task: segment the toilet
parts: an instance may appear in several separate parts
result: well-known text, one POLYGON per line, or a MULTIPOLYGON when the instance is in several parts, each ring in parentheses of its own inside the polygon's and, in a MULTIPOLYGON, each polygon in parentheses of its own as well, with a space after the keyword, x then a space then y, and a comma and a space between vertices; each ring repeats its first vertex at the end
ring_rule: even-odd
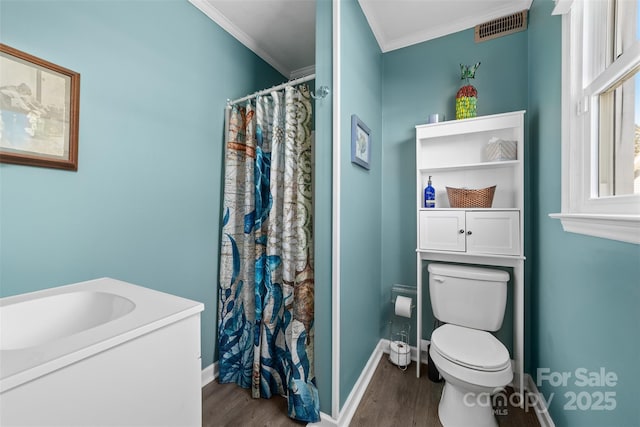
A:
POLYGON ((491 396, 511 382, 513 375, 509 353, 505 346, 488 331, 498 331, 502 325, 506 304, 509 275, 506 271, 484 268, 434 263, 428 265, 429 277, 429 291, 434 317, 446 324, 435 329, 431 336, 429 355, 445 382, 438 409, 439 419, 444 427, 494 427, 498 425, 494 415, 491 396))

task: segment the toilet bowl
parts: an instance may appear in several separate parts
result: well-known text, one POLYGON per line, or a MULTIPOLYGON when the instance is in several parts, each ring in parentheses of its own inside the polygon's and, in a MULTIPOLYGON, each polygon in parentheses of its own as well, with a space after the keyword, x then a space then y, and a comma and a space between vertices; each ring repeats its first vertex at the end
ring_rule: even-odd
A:
POLYGON ((498 331, 502 325, 506 303, 506 288, 509 277, 506 271, 466 266, 433 263, 428 266, 430 297, 434 316, 445 324, 432 331, 429 355, 445 382, 438 410, 439 418, 444 427, 494 427, 498 425, 494 415, 492 396, 512 381, 513 373, 509 353, 505 346, 488 331, 498 331))
POLYGON ((493 427, 497 426, 492 407, 492 395, 511 382, 513 375, 509 354, 506 348, 490 333, 445 323, 433 332, 429 353, 432 359, 445 381, 445 385, 439 405, 439 417, 443 427, 465 427, 469 426, 480 427, 493 427))

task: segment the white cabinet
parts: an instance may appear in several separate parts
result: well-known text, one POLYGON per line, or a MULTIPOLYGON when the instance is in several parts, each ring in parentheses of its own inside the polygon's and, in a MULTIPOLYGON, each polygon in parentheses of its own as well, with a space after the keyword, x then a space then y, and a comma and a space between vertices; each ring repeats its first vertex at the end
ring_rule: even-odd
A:
POLYGON ((437 250, 462 252, 466 251, 465 223, 465 212, 456 210, 430 210, 419 212, 419 229, 418 250, 437 250))
POLYGON ((466 221, 467 253, 506 255, 520 255, 520 238, 519 211, 497 211, 470 211, 466 212, 466 221))
POLYGON ((520 251, 520 239, 519 212, 514 210, 446 210, 423 210, 419 212, 419 250, 450 251, 478 254, 517 255, 520 251))
MULTIPOLYGON (((416 126, 416 247, 417 305, 417 345, 418 355, 424 349, 422 331, 422 293, 428 285, 427 277, 423 280, 424 261, 430 261, 474 264, 481 266, 499 266, 511 268, 514 337, 512 353, 515 388, 522 390, 524 386, 524 229, 525 220, 524 199, 524 111, 513 112, 416 126), (479 189, 496 185, 493 202, 490 208, 451 208, 445 187, 479 189), (516 157, 505 160, 495 160, 491 158, 487 145, 497 140, 508 141, 507 145, 512 149, 515 141, 516 157), (436 208, 424 208, 423 193, 430 175, 436 192, 436 208)), ((416 375, 420 376, 420 364, 416 375)))
MULTIPOLYGON (((493 255, 523 257, 524 183, 524 111, 416 126, 416 181, 417 253, 442 252, 450 251, 462 255, 493 255), (452 208, 447 197, 446 187, 478 189, 496 186, 491 208, 472 208, 468 209, 452 208), (495 160, 491 158, 489 146, 494 147, 496 140, 508 141, 509 148, 515 144, 516 157, 508 160, 495 160), (424 208, 423 192, 430 176, 436 191, 436 208, 424 208)), ((457 262, 466 262, 460 258, 457 262)))

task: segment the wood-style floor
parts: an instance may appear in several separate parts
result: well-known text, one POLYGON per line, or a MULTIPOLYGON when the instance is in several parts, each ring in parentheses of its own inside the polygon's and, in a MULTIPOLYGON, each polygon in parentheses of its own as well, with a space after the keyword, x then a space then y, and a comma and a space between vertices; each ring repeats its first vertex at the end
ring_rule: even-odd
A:
POLYGON ((252 399, 250 389, 244 389, 235 384, 219 384, 216 379, 202 389, 202 423, 203 427, 290 427, 299 427, 307 424, 295 421, 287 416, 287 399, 276 395, 270 399, 252 399))
MULTIPOLYGON (((350 424, 351 427, 403 427, 407 426, 442 427, 437 414, 437 410, 443 383, 432 383, 426 376, 426 365, 421 366, 422 378, 416 378, 414 361, 405 372, 392 364, 385 354, 380 361, 356 412, 350 424)), ((243 389, 234 384, 220 384, 215 381, 203 388, 203 426, 208 427, 221 426, 264 427, 298 426, 305 425, 287 417, 287 400, 279 396, 269 399, 252 399, 249 390, 243 389)), ((525 411, 517 407, 510 406, 506 408, 497 408, 502 415, 497 416, 500 427, 540 427, 534 410, 525 411)))
MULTIPOLYGON (((414 361, 406 371, 402 371, 388 360, 388 356, 384 355, 380 361, 349 427, 382 426, 389 426, 400 427, 409 426, 442 427, 438 417, 438 406, 444 382, 436 383, 429 380, 427 376, 427 365, 423 364, 421 368, 421 378, 416 378, 414 361)), ((509 406, 501 408, 495 408, 498 414, 497 418, 500 427, 540 427, 535 412, 531 409, 527 412, 518 407, 509 406)))

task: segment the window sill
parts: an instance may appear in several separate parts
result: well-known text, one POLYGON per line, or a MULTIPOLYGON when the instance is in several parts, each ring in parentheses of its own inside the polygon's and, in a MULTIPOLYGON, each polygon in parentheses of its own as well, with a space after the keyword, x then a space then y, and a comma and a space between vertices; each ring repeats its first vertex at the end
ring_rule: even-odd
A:
POLYGON ((564 231, 592 236, 637 244, 640 244, 640 215, 617 215, 595 214, 561 213, 549 214, 550 217, 561 221, 564 231))

